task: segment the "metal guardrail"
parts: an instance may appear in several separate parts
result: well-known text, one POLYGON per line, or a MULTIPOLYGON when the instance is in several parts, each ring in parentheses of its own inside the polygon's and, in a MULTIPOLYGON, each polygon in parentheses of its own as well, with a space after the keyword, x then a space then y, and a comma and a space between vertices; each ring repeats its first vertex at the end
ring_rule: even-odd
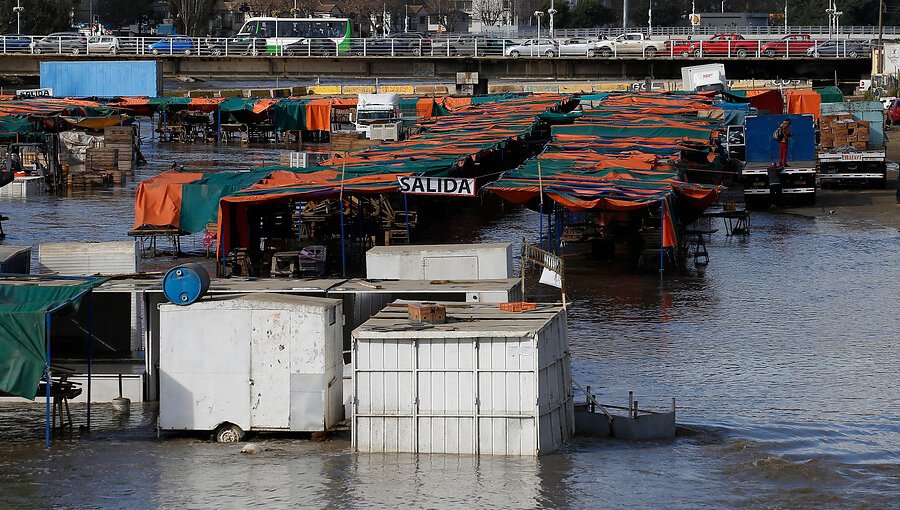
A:
POLYGON ((575 43, 557 35, 556 39, 525 40, 472 36, 428 38, 411 37, 346 39, 342 42, 330 39, 304 39, 279 46, 267 45, 265 39, 248 37, 213 38, 167 37, 127 37, 105 36, 88 42, 86 38, 55 36, 0 36, 0 55, 43 54, 80 56, 127 55, 151 58, 172 57, 405 57, 516 58, 608 58, 615 59, 690 58, 760 59, 799 58, 870 58, 872 45, 853 39, 831 39, 815 35, 806 40, 794 41, 744 39, 731 41, 673 39, 618 43, 605 39, 582 40, 575 43))
MULTIPOLYGON (((557 37, 587 37, 616 36, 626 33, 638 33, 668 36, 709 36, 722 33, 735 33, 747 36, 776 36, 789 34, 830 35, 867 35, 878 36, 878 26, 840 26, 836 31, 826 26, 788 26, 786 31, 784 26, 754 26, 732 27, 700 26, 694 28, 690 27, 653 27, 652 31, 646 26, 623 28, 591 28, 557 29, 553 30, 557 37)), ((884 36, 894 37, 900 35, 900 26, 884 26, 884 36)), ((537 31, 532 28, 527 32, 533 35, 537 31)))

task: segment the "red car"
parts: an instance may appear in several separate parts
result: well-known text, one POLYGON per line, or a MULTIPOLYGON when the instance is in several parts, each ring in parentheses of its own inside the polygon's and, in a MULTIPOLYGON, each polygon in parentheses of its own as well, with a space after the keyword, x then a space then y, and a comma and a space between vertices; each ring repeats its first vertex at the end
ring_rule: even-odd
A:
POLYGON ((687 57, 693 54, 693 50, 692 48, 693 42, 689 40, 682 39, 678 40, 673 39, 668 41, 669 50, 669 54, 675 56, 687 57))
POLYGON ((767 57, 784 56, 806 56, 807 50, 811 47, 815 46, 816 42, 807 34, 793 34, 782 37, 780 40, 769 42, 763 45, 761 50, 761 54, 767 57))
POLYGON ((758 41, 744 39, 743 35, 737 34, 719 34, 713 36, 709 39, 701 42, 696 42, 691 45, 691 52, 695 57, 708 56, 728 56, 742 58, 749 56, 755 56, 760 45, 758 41))
POLYGON ((898 98, 893 100, 893 101, 887 112, 887 120, 889 124, 894 125, 900 124, 900 98, 898 98))

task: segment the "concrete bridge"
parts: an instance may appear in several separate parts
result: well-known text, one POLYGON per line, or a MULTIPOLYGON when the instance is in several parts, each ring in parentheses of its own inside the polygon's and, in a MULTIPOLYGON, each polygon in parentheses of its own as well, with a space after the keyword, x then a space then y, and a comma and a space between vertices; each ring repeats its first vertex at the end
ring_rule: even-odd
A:
POLYGON ((143 55, 77 55, 9 54, 0 57, 0 74, 7 76, 35 77, 40 75, 40 61, 106 60, 142 60, 155 59, 160 62, 164 77, 188 76, 202 78, 408 78, 412 80, 455 80, 456 72, 478 72, 480 78, 490 80, 576 80, 613 80, 680 79, 680 67, 717 62, 725 63, 727 77, 731 79, 789 79, 854 81, 871 72, 871 58, 812 58, 802 57, 750 58, 657 56, 653 58, 591 58, 558 56, 551 58, 541 58, 394 56, 291 57, 266 55, 221 57, 188 55, 157 56, 143 55))

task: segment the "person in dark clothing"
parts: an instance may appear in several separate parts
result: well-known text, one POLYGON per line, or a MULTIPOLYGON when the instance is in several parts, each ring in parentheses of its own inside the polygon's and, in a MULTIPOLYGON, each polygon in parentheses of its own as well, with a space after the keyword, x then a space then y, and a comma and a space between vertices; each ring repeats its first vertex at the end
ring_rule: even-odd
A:
POLYGON ((791 123, 791 119, 786 119, 778 128, 773 135, 773 137, 779 144, 779 153, 778 166, 787 167, 787 158, 789 143, 789 141, 793 134, 790 128, 791 123))

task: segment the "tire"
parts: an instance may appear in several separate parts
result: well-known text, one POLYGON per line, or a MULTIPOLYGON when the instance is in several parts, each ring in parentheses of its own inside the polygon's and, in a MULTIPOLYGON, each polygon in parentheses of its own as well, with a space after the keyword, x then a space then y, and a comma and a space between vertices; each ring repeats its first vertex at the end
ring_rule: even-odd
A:
POLYGON ((74 48, 71 50, 71 54, 74 55, 78 55, 80 52, 79 48, 74 48))
POLYGON ((764 51, 766 57, 772 58, 776 56, 776 52, 774 49, 770 48, 768 49, 766 49, 765 52, 764 51))
POLYGON ((255 48, 251 50, 249 54, 254 57, 259 55, 259 50, 258 50, 255 48))
POLYGON ((588 49, 587 52, 587 56, 588 58, 592 58, 596 57, 596 50, 592 49, 588 49))
POLYGON ((419 48, 414 48, 412 51, 412 55, 417 57, 420 56, 421 56, 421 49, 419 48))
POLYGON ((215 49, 211 50, 211 55, 216 56, 216 57, 221 56, 223 52, 222 49, 218 48, 213 48, 215 49))
POLYGON ((694 51, 694 57, 695 57, 699 58, 703 56, 703 53, 701 49, 699 48, 694 51))
POLYGON ((612 53, 611 49, 607 47, 602 47, 599 51, 600 56, 606 58, 611 57, 612 53))
POLYGON ((745 48, 741 48, 737 50, 736 55, 739 58, 746 58, 748 53, 746 49, 745 48))
POLYGON ((645 55, 648 58, 652 58, 656 56, 657 54, 657 49, 653 47, 646 48, 645 55))
POLYGON ((154 55, 159 55, 160 52, 159 49, 154 49, 150 52, 154 55))
POLYGON ((681 53, 681 57, 683 58, 687 58, 690 56, 690 52, 686 51, 682 51, 681 53))
POLYGON ((848 57, 851 58, 855 59, 856 58, 859 56, 857 51, 852 51, 848 53, 848 57))
POLYGON ((519 58, 520 56, 520 52, 517 50, 512 50, 511 52, 510 50, 509 56, 513 58, 519 58))
POLYGON ((545 55, 547 58, 551 58, 555 57, 556 53, 552 50, 548 50, 545 54, 545 55))
POLYGON ((191 54, 191 50, 187 49, 185 50, 184 51, 184 55, 189 55, 191 54))
POLYGON ((226 422, 217 427, 214 434, 217 443, 236 443, 241 441, 244 439, 245 433, 241 428, 236 425, 226 422))
POLYGON ((37 47, 33 49, 34 54, 40 54, 42 53, 42 49, 37 47))
POLYGON ((109 53, 112 55, 116 55, 118 54, 118 50, 116 47, 112 47, 109 53))

